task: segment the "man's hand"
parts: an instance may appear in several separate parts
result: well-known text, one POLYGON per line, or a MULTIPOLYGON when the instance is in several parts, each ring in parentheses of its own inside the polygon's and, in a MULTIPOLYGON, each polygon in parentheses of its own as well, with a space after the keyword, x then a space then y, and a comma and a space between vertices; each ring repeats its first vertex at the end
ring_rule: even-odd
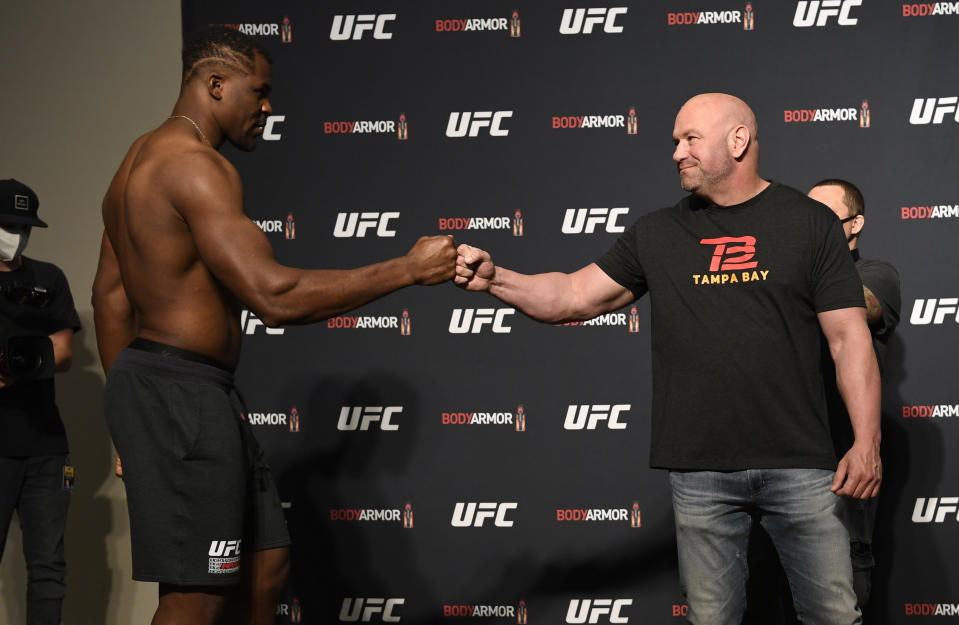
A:
POLYGON ((455 274, 456 251, 453 237, 449 235, 441 235, 429 237, 421 237, 406 255, 407 265, 411 276, 416 284, 433 285, 441 283, 451 279, 455 274))
POLYGON ((882 465, 879 453, 878 445, 860 444, 854 444, 840 461, 837 468, 831 489, 832 493, 857 499, 867 499, 877 496, 882 478, 882 465))
POLYGON ((464 244, 457 248, 456 271, 455 284, 469 291, 488 291, 496 270, 489 253, 481 249, 464 244))
POLYGON ((118 453, 115 457, 115 476, 122 478, 123 476, 123 472, 121 459, 118 453))

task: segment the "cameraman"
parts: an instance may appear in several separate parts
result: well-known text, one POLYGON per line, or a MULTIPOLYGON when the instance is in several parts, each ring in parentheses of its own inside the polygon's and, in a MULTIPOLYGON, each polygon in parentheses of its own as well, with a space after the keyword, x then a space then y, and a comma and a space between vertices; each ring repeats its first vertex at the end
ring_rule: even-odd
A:
POLYGON ((73 334, 81 328, 66 278, 57 266, 22 256, 32 226, 47 227, 37 216, 38 198, 30 188, 13 180, 0 180, 0 558, 14 509, 18 511, 23 537, 23 549, 28 571, 27 598, 27 625, 59 625, 65 586, 64 530, 75 469, 69 466, 67 438, 54 398, 54 371, 66 371, 71 365, 73 334))

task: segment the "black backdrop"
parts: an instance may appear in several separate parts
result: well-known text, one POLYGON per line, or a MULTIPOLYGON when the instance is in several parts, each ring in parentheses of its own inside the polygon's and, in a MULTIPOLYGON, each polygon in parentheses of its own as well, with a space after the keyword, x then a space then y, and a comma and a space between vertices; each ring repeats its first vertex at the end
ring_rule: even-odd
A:
MULTIPOLYGON (((865 192, 867 225, 860 244, 864 257, 886 259, 901 270, 903 318, 888 357, 883 404, 885 479, 880 512, 871 623, 909 623, 959 610, 959 479, 959 397, 953 360, 957 345, 956 237, 959 220, 957 77, 959 3, 905 4, 872 0, 770 1, 658 0, 587 7, 552 2, 450 1, 281 2, 183 0, 184 34, 208 24, 230 24, 256 36, 273 53, 274 115, 259 149, 251 155, 223 148, 244 177, 246 212, 265 230, 281 262, 301 267, 353 267, 404 253, 420 235, 442 232, 491 250, 497 263, 526 272, 577 269, 595 259, 634 218, 682 196, 670 154, 674 114, 688 97, 707 90, 735 93, 754 107, 760 126, 763 176, 805 189, 824 176, 850 179, 865 192)), ((295 544, 292 576, 276 622, 326 623, 341 620, 429 623, 469 618, 492 622, 527 622, 682 622, 666 473, 648 469, 649 341, 645 300, 590 325, 539 325, 491 298, 443 286, 399 291, 330 323, 268 330, 247 313, 239 378, 255 428, 277 476, 295 544)))

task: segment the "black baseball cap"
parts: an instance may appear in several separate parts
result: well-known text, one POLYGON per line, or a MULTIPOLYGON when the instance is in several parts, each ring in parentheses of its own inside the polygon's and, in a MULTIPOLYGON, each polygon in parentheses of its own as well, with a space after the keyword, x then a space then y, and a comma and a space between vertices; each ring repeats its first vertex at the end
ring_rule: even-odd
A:
POLYGON ((0 180, 0 223, 18 224, 41 227, 48 227, 46 223, 37 217, 39 201, 34 191, 24 184, 14 179, 0 180))

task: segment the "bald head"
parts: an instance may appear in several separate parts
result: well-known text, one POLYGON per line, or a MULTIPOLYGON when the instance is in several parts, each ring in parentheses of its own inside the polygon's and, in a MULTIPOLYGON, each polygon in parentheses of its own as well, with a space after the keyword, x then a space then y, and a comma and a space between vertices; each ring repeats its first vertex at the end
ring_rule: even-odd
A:
POLYGON ((673 135, 676 148, 673 157, 678 167, 683 188, 718 202, 723 199, 733 201, 744 194, 758 192, 756 187, 765 186, 758 174, 758 129, 755 116, 747 104, 735 96, 719 93, 707 93, 695 96, 684 104, 677 115, 673 135))

